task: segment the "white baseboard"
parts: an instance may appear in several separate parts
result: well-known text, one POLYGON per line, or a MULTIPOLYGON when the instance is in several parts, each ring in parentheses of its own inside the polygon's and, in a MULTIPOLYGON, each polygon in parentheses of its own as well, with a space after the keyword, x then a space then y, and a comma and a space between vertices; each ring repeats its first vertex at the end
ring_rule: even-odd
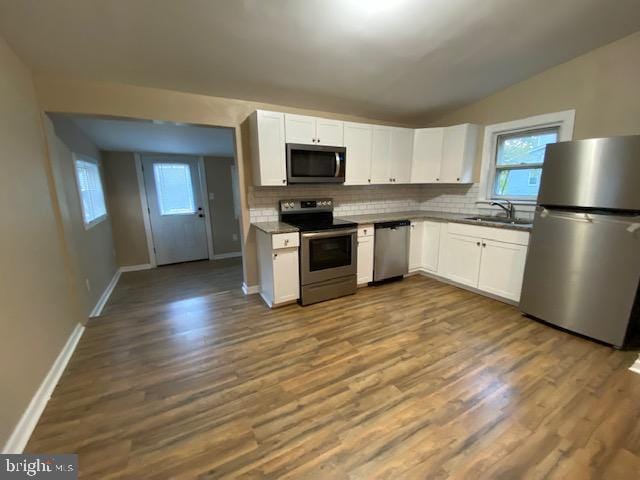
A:
POLYGON ((121 275, 121 271, 117 270, 109 284, 94 307, 89 316, 91 318, 96 317, 100 315, 105 305, 109 299, 121 275))
POLYGON ((242 284, 242 290, 245 295, 250 295, 260 293, 260 289, 259 285, 248 286, 244 281, 242 284))
POLYGON ((138 264, 140 265, 135 265, 121 266, 118 270, 122 273, 137 271, 146 270, 153 268, 154 267, 150 264, 138 264))
POLYGON ((72 355, 85 329, 84 325, 78 324, 75 328, 38 389, 26 409, 3 448, 2 453, 7 454, 18 454, 22 453, 33 431, 72 355))
POLYGON ((635 373, 636 373, 640 374, 640 355, 639 357, 629 369, 635 373))
POLYGON ((231 253, 218 254, 214 254, 212 258, 214 260, 230 258, 240 257, 242 256, 242 252, 229 252, 231 253))

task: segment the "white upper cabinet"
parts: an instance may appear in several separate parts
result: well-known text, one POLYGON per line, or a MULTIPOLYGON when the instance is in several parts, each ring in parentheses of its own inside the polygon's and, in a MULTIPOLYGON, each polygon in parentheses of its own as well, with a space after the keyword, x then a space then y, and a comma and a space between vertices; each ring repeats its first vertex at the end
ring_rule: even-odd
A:
POLYGON ((470 124, 463 124, 450 127, 444 129, 441 170, 440 175, 440 182, 445 183, 472 183, 473 165, 475 159, 476 147, 478 136, 478 126, 470 124))
POLYGON ((411 171, 413 151, 414 130, 406 128, 391 128, 391 135, 390 158, 390 177, 392 183, 410 183, 411 179, 411 171))
POLYGON ((255 186, 273 186, 286 184, 285 127, 285 114, 278 112, 258 110, 250 116, 251 142, 251 151, 253 171, 253 180, 255 186))
MULTIPOLYGON (((391 170, 391 159, 392 127, 374 126, 373 129, 372 150, 371 171, 371 184, 387 184, 392 183, 391 170)), ((349 154, 347 150, 347 165, 349 154)))
POLYGON ((316 120, 316 143, 320 145, 333 146, 344 146, 344 137, 343 128, 344 122, 340 121, 318 118, 316 120))
POLYGON ((478 125, 464 124, 450 127, 419 129, 415 131, 411 183, 472 183, 473 167, 475 157, 478 134, 478 125))
POLYGON ((444 128, 425 128, 415 130, 414 139, 413 155, 411 173, 411 183, 439 183, 442 158, 442 150, 443 144, 444 128))
POLYGON ((343 122, 339 121, 308 116, 289 114, 285 114, 285 129, 286 143, 307 144, 314 144, 332 146, 344 146, 343 122))
POLYGON ((285 120, 286 143, 307 144, 311 144, 316 143, 316 118, 308 116, 289 114, 284 114, 285 120))
POLYGON ((344 122, 344 144, 347 150, 345 184, 350 185, 366 185, 371 183, 371 168, 372 148, 373 126, 368 124, 344 122))

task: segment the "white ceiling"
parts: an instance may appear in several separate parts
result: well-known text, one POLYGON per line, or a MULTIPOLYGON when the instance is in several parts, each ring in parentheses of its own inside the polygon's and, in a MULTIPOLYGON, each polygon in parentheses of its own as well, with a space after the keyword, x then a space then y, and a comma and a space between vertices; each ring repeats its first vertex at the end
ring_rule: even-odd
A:
POLYGON ((204 127, 189 125, 183 125, 165 122, 158 122, 131 120, 117 120, 78 116, 69 117, 100 150, 165 153, 193 155, 206 155, 226 157, 234 156, 234 131, 228 128, 204 127))
POLYGON ((412 123, 478 99, 550 67, 640 29, 640 0, 175 0, 0 0, 0 32, 35 71, 105 81, 110 81, 339 112, 412 123))

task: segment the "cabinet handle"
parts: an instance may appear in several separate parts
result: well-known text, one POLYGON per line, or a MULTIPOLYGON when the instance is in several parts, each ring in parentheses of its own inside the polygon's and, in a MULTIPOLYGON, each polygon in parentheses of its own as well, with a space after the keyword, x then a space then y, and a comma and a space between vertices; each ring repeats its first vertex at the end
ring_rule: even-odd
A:
POLYGON ((273 256, 274 260, 277 256, 277 253, 274 253, 273 256))
POLYGON ((479 242, 477 242, 477 246, 480 246, 482 244, 479 242))
POLYGON ((482 246, 485 247, 486 247, 486 243, 483 243, 482 246))
POLYGON ((457 181, 460 181, 460 178, 457 178, 457 181))
POLYGON ((317 143, 321 142, 320 141, 319 137, 317 140, 316 138, 317 143))
POLYGON ((368 179, 368 183, 371 183, 371 179, 368 179))
POLYGON ((288 245, 289 241, 289 239, 285 239, 284 242, 285 245, 288 245))
POLYGON ((438 178, 436 178, 436 181, 440 181, 440 179, 438 178))
POLYGON ((283 179, 282 182, 284 185, 286 183, 286 179, 283 179))

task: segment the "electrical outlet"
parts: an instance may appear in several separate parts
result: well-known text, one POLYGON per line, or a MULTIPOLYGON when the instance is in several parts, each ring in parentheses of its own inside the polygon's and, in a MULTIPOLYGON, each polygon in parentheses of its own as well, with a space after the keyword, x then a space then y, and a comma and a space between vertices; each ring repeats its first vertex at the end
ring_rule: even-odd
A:
POLYGON ((235 241, 239 240, 238 239, 238 234, 234 233, 232 236, 232 239, 235 241))
POLYGON ((209 199, 210 201, 214 201, 214 194, 213 192, 209 192, 209 199))
POLYGON ((87 277, 85 280, 85 284, 87 289, 87 291, 91 291, 91 288, 90 281, 87 277))

